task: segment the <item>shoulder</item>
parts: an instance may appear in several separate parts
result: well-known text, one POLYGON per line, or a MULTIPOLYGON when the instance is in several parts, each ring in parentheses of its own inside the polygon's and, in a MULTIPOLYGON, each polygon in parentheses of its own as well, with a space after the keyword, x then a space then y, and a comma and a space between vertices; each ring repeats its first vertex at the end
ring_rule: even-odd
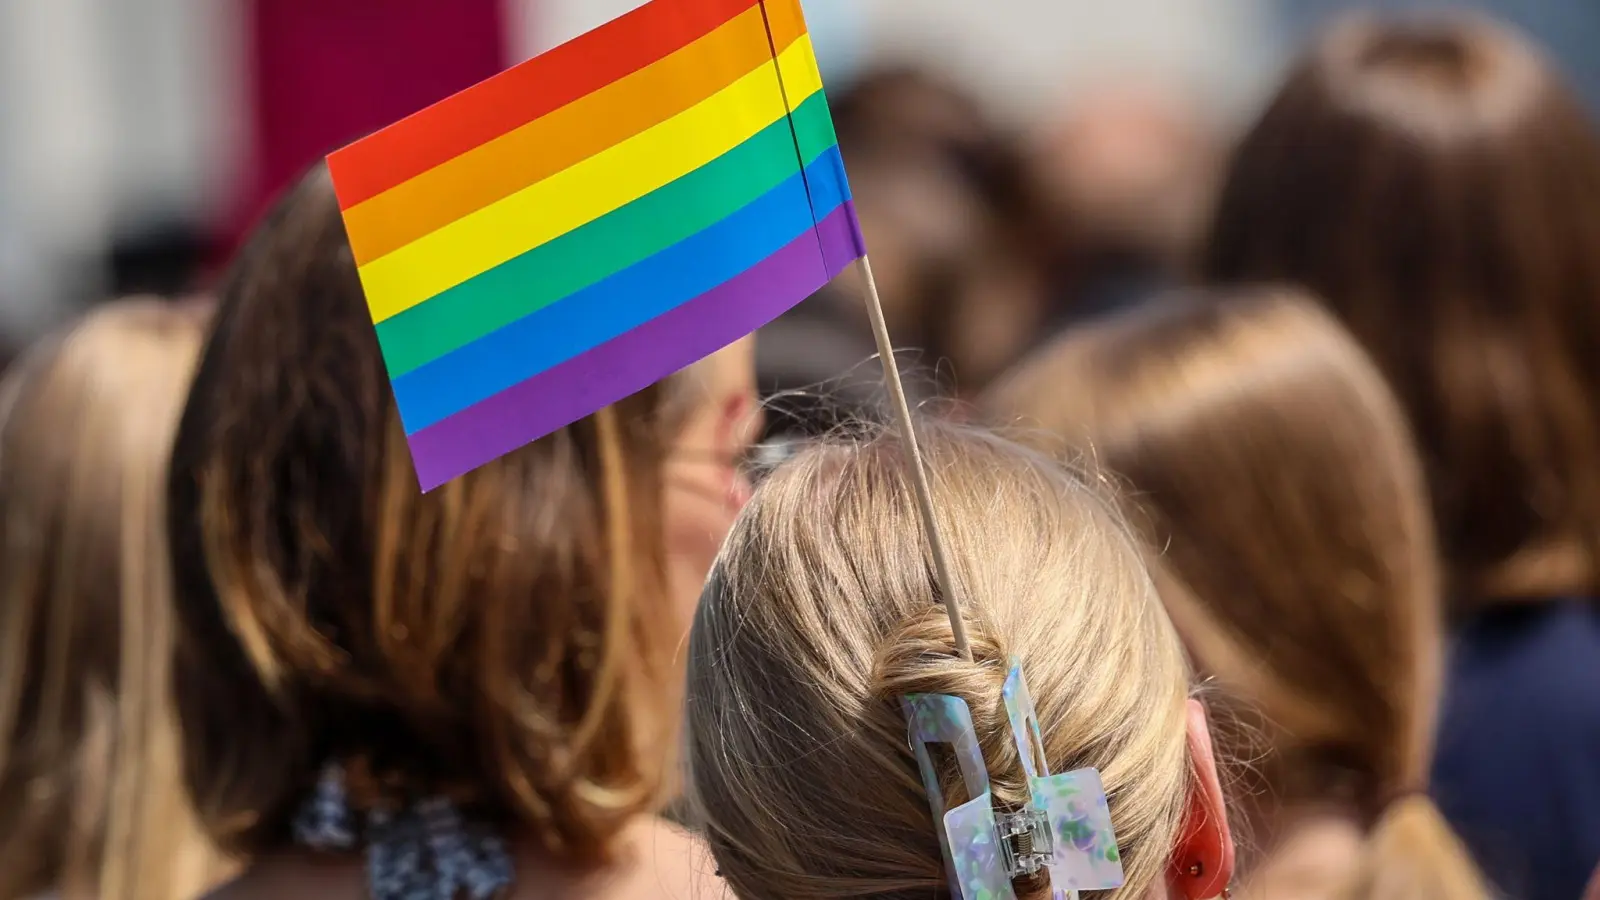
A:
POLYGON ((1600 784, 1600 758, 1592 750, 1600 744, 1600 608, 1588 601, 1560 601, 1485 611, 1459 631, 1453 643, 1438 725, 1434 777, 1443 808, 1466 802, 1464 794, 1487 790, 1507 802, 1520 795, 1545 796, 1552 790, 1570 797, 1578 785, 1600 784))
POLYGON ((1600 605, 1587 600, 1556 600, 1483 612, 1465 625, 1453 639, 1445 701, 1447 707, 1472 707, 1493 702, 1503 714, 1506 702, 1524 703, 1523 709, 1548 710, 1553 707, 1567 714, 1587 708, 1600 720, 1600 623, 1600 605))

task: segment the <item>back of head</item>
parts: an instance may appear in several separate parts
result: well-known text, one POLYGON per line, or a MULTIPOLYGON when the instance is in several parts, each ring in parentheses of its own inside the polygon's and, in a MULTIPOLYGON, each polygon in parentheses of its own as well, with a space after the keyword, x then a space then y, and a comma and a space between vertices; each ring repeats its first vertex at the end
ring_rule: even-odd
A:
POLYGON ((1591 463, 1600 453, 1600 330, 1594 328, 1600 285, 1600 138, 1583 109, 1534 50, 1504 28, 1460 16, 1411 22, 1353 19, 1333 29, 1303 57, 1233 158, 1201 264, 1212 281, 1288 281, 1317 293, 1353 331, 1395 387, 1417 433, 1432 492, 1451 595, 1468 604, 1506 598, 1600 593, 1600 472, 1591 463))
MULTIPOLYGON (((957 657, 921 534, 905 450, 894 436, 837 437, 807 449, 772 475, 738 521, 709 580, 691 639, 688 720, 691 779, 713 854, 733 891, 742 898, 927 897, 948 889, 935 823, 910 750, 899 698, 910 693, 950 694, 968 702, 999 804, 1018 804, 1026 790, 1000 694, 1009 656, 1020 658, 1034 698, 1052 772, 1093 765, 1103 775, 1127 880, 1125 895, 1142 896, 1160 881, 1178 838, 1192 783, 1184 720, 1190 681, 1179 644, 1147 578, 1136 542, 1101 494, 1078 476, 998 438, 929 423, 922 433, 934 498, 972 641, 974 662, 957 657)), ((1019 897, 1047 896, 1047 887, 1018 881, 1019 897)))
MULTIPOLYGON (((1109 270, 1142 270, 1163 275, 1189 256, 1215 187, 1212 183, 1220 148, 1199 108, 1172 85, 1118 81, 1075 97, 1072 106, 1044 130, 1034 148, 1034 159, 1059 226, 1071 232, 1076 265, 1109 270)), ((1109 273, 1089 272, 1090 277, 1109 273)))
POLYGON ((204 311, 148 299, 109 304, 24 355, 0 383, 0 642, 0 889, 0 897, 15 898, 52 890, 67 897, 175 899, 204 890, 213 856, 199 837, 179 780, 175 726, 167 694, 173 632, 164 517, 167 454, 202 338, 204 311))
MULTIPOLYGON (((1043 427, 1087 450, 1129 483, 1130 513, 1162 553, 1161 594, 1200 667, 1267 721, 1270 751, 1259 771, 1269 795, 1261 799, 1259 832, 1270 832, 1284 813, 1334 804, 1375 825, 1371 897, 1468 898, 1482 895, 1476 876, 1423 791, 1431 758, 1441 652, 1438 589, 1422 477, 1398 406, 1356 343, 1310 299, 1292 293, 1258 289, 1233 295, 1176 297, 1070 335, 1023 367, 992 401, 999 414, 1043 427)), ((1243 744, 1224 751, 1246 756, 1243 744)))
POLYGON ((1057 239, 1018 144, 989 114, 984 105, 953 82, 919 69, 892 68, 870 73, 840 94, 832 104, 841 148, 851 171, 857 175, 855 201, 865 233, 873 239, 875 277, 883 289, 886 316, 894 333, 924 350, 924 356, 955 375, 949 387, 962 392, 983 384, 1031 341, 1045 315, 1043 278, 1057 239))
POLYGON ((660 802, 679 684, 666 670, 682 632, 664 598, 661 526, 662 390, 652 388, 425 494, 420 493, 328 174, 321 167, 308 175, 260 225, 222 285, 216 329, 204 355, 174 449, 171 518, 182 630, 177 689, 185 742, 187 778, 210 830, 229 846, 252 854, 281 849, 291 841, 291 820, 327 765, 341 766, 354 812, 443 797, 475 822, 537 838, 549 852, 573 863, 604 859, 623 824, 660 802))

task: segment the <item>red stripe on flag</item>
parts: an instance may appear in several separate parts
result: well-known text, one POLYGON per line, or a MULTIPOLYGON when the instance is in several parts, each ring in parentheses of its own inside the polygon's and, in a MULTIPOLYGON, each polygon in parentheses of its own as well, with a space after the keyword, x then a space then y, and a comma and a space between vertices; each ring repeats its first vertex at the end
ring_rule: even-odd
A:
POLYGON ((424 109, 330 155, 328 161, 341 209, 347 209, 480 145, 555 110, 676 51, 758 4, 759 0, 653 0, 623 16, 424 109))

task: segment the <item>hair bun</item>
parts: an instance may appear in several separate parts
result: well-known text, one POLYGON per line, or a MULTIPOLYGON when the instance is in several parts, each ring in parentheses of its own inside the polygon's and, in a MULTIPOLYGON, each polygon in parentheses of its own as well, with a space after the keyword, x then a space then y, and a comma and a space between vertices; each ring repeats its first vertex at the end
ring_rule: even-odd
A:
POLYGON ((903 621, 897 631, 887 637, 873 663, 871 695, 899 707, 900 698, 911 693, 939 694, 959 697, 968 703, 996 798, 1004 803, 1025 801, 1026 787, 1003 702, 1003 690, 1010 654, 993 636, 995 631, 963 611, 973 658, 967 661, 956 651, 949 617, 941 603, 931 602, 922 612, 903 621))
POLYGON ((1005 675, 1006 655, 990 631, 967 612, 963 612, 973 656, 971 661, 964 659, 956 649, 950 620, 944 605, 931 601, 925 610, 905 620, 882 643, 873 663, 871 688, 872 696, 895 701, 906 694, 927 693, 960 696, 974 706, 974 716, 978 714, 977 704, 991 698, 998 703, 1005 675))

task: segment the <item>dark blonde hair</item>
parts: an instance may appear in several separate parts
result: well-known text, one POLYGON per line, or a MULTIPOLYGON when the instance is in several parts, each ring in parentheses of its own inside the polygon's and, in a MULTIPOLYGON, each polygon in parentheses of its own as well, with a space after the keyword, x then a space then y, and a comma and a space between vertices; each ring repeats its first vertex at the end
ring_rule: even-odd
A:
MULTIPOLYGON (((1434 547, 1420 468, 1397 404, 1357 344, 1311 300, 1290 292, 1258 290, 1170 298, 1065 337, 1020 369, 989 401, 996 415, 1060 436, 1128 481, 1128 510, 1160 555, 1162 596, 1202 671, 1259 711, 1268 722, 1270 751, 1260 770, 1270 794, 1258 815, 1333 802, 1372 822, 1369 857, 1354 896, 1417 900, 1479 900, 1486 891, 1459 844, 1425 794, 1439 687, 1442 639, 1434 547)), ((1249 747, 1233 746, 1223 752, 1245 757, 1249 747)))
MULTIPOLYGON (((707 586, 691 638, 688 722, 692 792, 716 861, 732 890, 742 898, 929 897, 949 891, 934 821, 908 743, 900 697, 920 692, 956 695, 969 703, 999 804, 1019 804, 1027 792, 1000 695, 1009 657, 1020 657, 1040 716, 1045 753, 1054 772, 1093 765, 1104 778, 1127 881, 1121 893, 1139 898, 1161 883, 1177 844, 1194 785, 1185 719, 1190 680, 1182 649, 1144 568, 1136 540, 1093 482, 997 437, 929 422, 922 429, 934 502, 951 555, 975 660, 957 657, 918 521, 905 447, 892 434, 840 435, 804 450, 765 481, 729 536, 707 586)), ((1048 896, 1048 884, 1017 882, 1022 897, 1048 896)))
POLYGON ((660 471, 672 425, 659 415, 664 389, 653 387, 426 494, 420 493, 330 183, 321 167, 308 175, 259 227, 225 280, 217 322, 177 438, 173 464, 171 514, 182 636, 177 685, 189 783, 211 832, 229 847, 257 854, 289 843, 289 820, 327 762, 342 763, 357 808, 443 795, 478 819, 537 837, 547 852, 580 864, 604 862, 625 822, 660 805, 671 765, 681 678, 669 670, 681 636, 665 598, 660 471))
POLYGON ((174 633, 164 514, 167 455, 203 335, 204 309, 148 299, 107 304, 23 356, 0 384, 0 747, 0 899, 45 894, 106 900, 183 900, 204 891, 222 870, 184 797, 178 764, 177 732, 168 692, 174 633))
POLYGON ((1405 21, 1353 18, 1332 29, 1305 54, 1234 155, 1200 265, 1208 282, 1292 281, 1317 293, 1364 345, 1394 387, 1415 429, 1428 475, 1451 598, 1466 608, 1497 600, 1600 594, 1600 317, 1600 137, 1582 106, 1532 47, 1502 27, 1469 16, 1405 21))

